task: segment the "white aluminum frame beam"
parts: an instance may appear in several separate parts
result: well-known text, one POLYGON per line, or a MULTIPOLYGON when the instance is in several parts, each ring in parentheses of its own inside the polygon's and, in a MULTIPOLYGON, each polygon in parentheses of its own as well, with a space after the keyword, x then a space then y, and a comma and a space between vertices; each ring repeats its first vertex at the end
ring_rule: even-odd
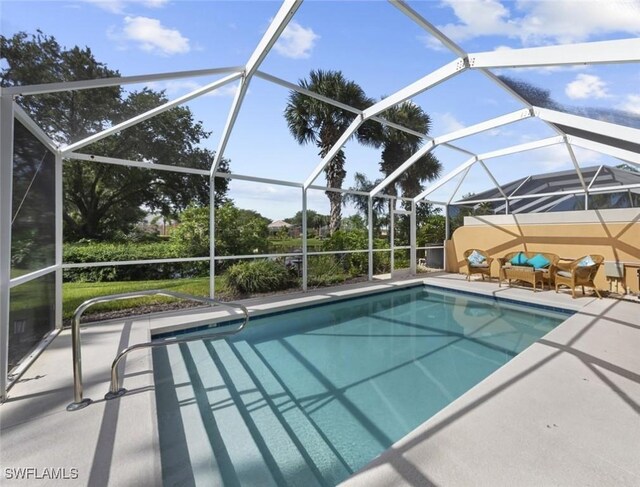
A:
POLYGON ((218 169, 240 110, 251 80, 254 75, 302 3, 302 0, 285 0, 270 24, 267 30, 256 47, 245 66, 243 76, 235 95, 224 127, 221 136, 210 172, 212 176, 218 169))
MULTIPOLYGON (((272 75, 261 71, 256 71, 255 76, 265 80, 297 92, 339 108, 341 108, 357 115, 362 115, 364 111, 340 102, 324 96, 295 84, 272 75)), ((381 116, 374 116, 369 119, 378 122, 384 125, 429 141, 434 140, 431 136, 409 128, 397 123, 391 122, 381 116)), ((443 143, 443 145, 450 149, 464 153, 469 155, 473 155, 473 153, 449 143, 443 143)))
POLYGON ((597 178, 602 170, 604 166, 605 165, 600 165, 597 170, 589 184, 587 188, 587 190, 590 190, 594 183, 596 182, 597 178))
POLYGON ((0 402, 4 402, 7 396, 6 391, 8 384, 8 352, 10 305, 11 239, 13 172, 14 104, 12 97, 1 92, 0 97, 0 228, 0 402))
MULTIPOLYGON (((155 170, 204 176, 210 177, 209 170, 159 164, 141 161, 137 161, 115 158, 79 153, 71 153, 65 157, 70 160, 80 160, 99 163, 117 165, 128 167, 136 167, 151 170, 155 170)), ((213 177, 236 180, 242 180, 252 182, 277 185, 298 188, 302 188, 302 183, 290 181, 265 178, 234 173, 218 172, 213 177)))
MULTIPOLYGON (((572 190, 518 195, 509 198, 512 200, 531 199, 571 195, 579 195, 584 194, 584 189, 572 190)), ((623 192, 627 190, 640 188, 640 183, 635 183, 633 184, 597 187, 592 189, 590 193, 610 193, 623 192)), ((487 202, 504 201, 503 198, 487 198, 485 199, 481 199, 455 202, 451 204, 461 206, 459 205, 477 204, 487 202)))
POLYGON ((55 264, 57 267, 55 274, 55 326, 61 329, 63 326, 63 278, 62 265, 64 257, 63 252, 64 239, 63 238, 64 202, 63 157, 58 151, 55 155, 54 197, 55 199, 54 205, 55 229, 55 264))
POLYGON ((636 62, 640 61, 640 38, 635 38, 625 39, 549 46, 529 48, 513 49, 474 53, 469 54, 469 67, 473 69, 484 68, 513 68, 528 67, 602 64, 636 62))
POLYGON ((326 156, 321 161, 312 172, 305 182, 304 181, 303 186, 306 190, 312 185, 315 180, 330 162, 342 148, 349 138, 351 137, 364 121, 363 115, 356 116, 356 117, 334 145, 330 149, 326 156))
POLYGON ((518 121, 532 117, 534 112, 530 109, 526 108, 511 113, 496 117, 492 119, 436 137, 420 149, 402 164, 371 191, 371 195, 374 196, 385 188, 422 157, 433 150, 439 145, 458 139, 476 134, 518 121))
POLYGON ((463 171, 468 169, 479 160, 478 156, 474 156, 440 179, 432 185, 428 187, 421 193, 414 198, 414 202, 418 202, 448 182, 463 171))
MULTIPOLYGON (((441 42, 449 49, 459 57, 468 57, 466 51, 459 46, 438 29, 425 19, 402 0, 390 0, 391 3, 420 26, 422 28, 441 42)), ((532 109, 533 105, 508 85, 494 73, 488 69, 475 64, 473 68, 484 74, 487 78, 506 92, 512 97, 532 109)), ((543 120, 544 123, 557 133, 565 135, 563 131, 549 122, 543 120)))
POLYGON ((478 162, 483 168, 496 187, 499 193, 503 196, 506 201, 508 201, 508 197, 492 173, 486 165, 483 160, 479 160, 478 162))
POLYGON ((471 169, 471 167, 468 167, 460 179, 460 180, 453 191, 451 196, 448 201, 447 200, 446 206, 450 205, 460 188, 467 176, 471 169))
POLYGON ((232 67, 227 67, 153 74, 103 78, 87 80, 58 82, 21 86, 13 86, 4 88, 4 92, 10 95, 34 95, 58 92, 92 89, 131 84, 137 84, 177 79, 207 76, 219 74, 224 74, 242 71, 243 66, 236 66, 232 67))
POLYGON ((21 106, 14 101, 13 108, 15 118, 23 125, 41 142, 50 150, 56 154, 60 152, 59 145, 50 138, 37 124, 27 113, 21 106))
POLYGON ((73 152, 65 155, 65 159, 74 160, 78 160, 130 167, 134 167, 152 170, 191 174, 205 176, 209 176, 209 171, 179 166, 173 166, 140 161, 136 161, 123 159, 100 156, 73 152))
POLYGON ((567 139, 572 145, 604 154, 613 157, 640 167, 640 154, 630 151, 622 149, 586 139, 574 136, 567 136, 567 139))
POLYGON ((459 58, 439 68, 413 83, 401 89, 364 110, 361 115, 357 116, 351 124, 334 145, 307 179, 304 184, 305 189, 309 187, 348 140, 364 122, 392 107, 407 100, 421 93, 467 69, 467 63, 466 59, 459 58))
POLYGON ((534 113, 540 119, 550 123, 563 125, 578 129, 603 135, 609 137, 638 144, 640 140, 640 129, 598 120, 549 109, 537 107, 534 107, 534 113))
POLYGON ((588 187, 585 181, 576 157, 572 147, 569 143, 566 136, 564 138, 566 147, 568 151, 570 158, 575 169, 581 185, 585 192, 585 210, 588 209, 588 187))
POLYGON ((204 86, 154 108, 116 125, 71 144, 61 149, 62 155, 66 157, 67 154, 79 149, 132 126, 137 124, 202 95, 215 90, 240 78, 243 73, 235 73, 204 86))
POLYGON ((455 140, 484 132, 496 128, 533 117, 534 115, 533 110, 529 108, 524 108, 519 110, 484 121, 434 138, 435 145, 438 145, 455 140))
POLYGON ((389 0, 390 3, 397 8, 422 28, 435 37, 446 47, 460 57, 466 57, 466 52, 452 40, 424 18, 403 0, 389 0))
POLYGON ((478 156, 478 158, 484 160, 513 154, 527 151, 545 147, 562 143, 564 142, 564 136, 559 135, 521 144, 485 153, 478 156))
POLYGON ((418 202, 453 178, 458 174, 471 166, 476 162, 480 160, 484 160, 536 149, 564 142, 564 136, 555 136, 552 137, 513 146, 475 156, 464 163, 431 186, 414 198, 414 201, 418 202))
POLYGON ((364 121, 383 112, 388 109, 409 99, 443 82, 467 69, 467 60, 463 58, 457 58, 398 91, 371 106, 363 111, 364 121))
POLYGON ((375 187, 371 190, 370 195, 375 196, 392 183, 402 174, 421 158, 431 152, 436 146, 433 140, 423 146, 397 168, 388 176, 375 187))
POLYGON ((511 192, 509 196, 511 197, 511 196, 515 195, 516 192, 530 180, 532 176, 530 175, 529 175, 511 192))

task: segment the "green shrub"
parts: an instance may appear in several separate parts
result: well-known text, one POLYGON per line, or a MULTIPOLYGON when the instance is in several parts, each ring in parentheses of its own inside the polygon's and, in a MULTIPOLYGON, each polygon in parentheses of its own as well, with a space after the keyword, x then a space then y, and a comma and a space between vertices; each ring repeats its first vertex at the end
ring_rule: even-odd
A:
POLYGON ((350 275, 343 272, 343 268, 339 255, 317 255, 313 256, 309 256, 308 265, 308 287, 318 287, 329 286, 339 284, 350 278, 350 275))
POLYGON ((241 262, 233 265, 229 268, 226 274, 228 288, 237 294, 242 295, 257 293, 271 292, 286 289, 296 285, 296 278, 283 264, 275 261, 265 260, 256 260, 252 261, 241 262))
MULTIPOLYGON (((323 250, 328 251, 353 250, 364 250, 358 253, 336 254, 334 257, 342 263, 334 272, 343 272, 347 274, 351 277, 360 276, 368 274, 368 236, 366 230, 358 229, 349 231, 341 230, 336 232, 323 243, 323 250)), ((374 252, 374 274, 389 272, 390 266, 390 257, 388 252, 374 252)), ((389 248, 388 241, 380 239, 374 239, 373 244, 374 249, 380 249, 389 248)))
MULTIPOLYGON (((66 269, 64 273, 65 282, 103 282, 196 277, 203 277, 208 275, 209 263, 205 262, 174 263, 143 265, 135 265, 66 269)), ((73 243, 64 245, 64 263, 105 262, 179 258, 185 256, 181 248, 169 242, 145 243, 73 243)))
MULTIPOLYGON (((267 252, 269 243, 268 238, 269 234, 268 229, 269 220, 254 211, 237 208, 232 202, 228 202, 215 209, 215 237, 216 255, 221 256, 254 254, 267 252)), ((209 256, 210 231, 209 227, 210 223, 209 207, 188 207, 179 217, 179 225, 171 232, 170 241, 181 250, 183 256, 209 256)), ((227 263, 217 261, 216 266, 217 271, 221 271, 226 268, 227 263)))

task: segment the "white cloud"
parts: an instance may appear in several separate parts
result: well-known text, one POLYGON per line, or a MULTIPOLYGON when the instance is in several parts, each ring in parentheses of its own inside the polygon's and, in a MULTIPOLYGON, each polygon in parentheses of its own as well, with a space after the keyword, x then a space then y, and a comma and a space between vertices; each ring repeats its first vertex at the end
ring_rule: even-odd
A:
POLYGON ((607 91, 607 83, 597 76, 582 73, 577 75, 575 79, 566 85, 565 90, 565 94, 572 99, 578 99, 595 98, 597 99, 606 98, 610 96, 607 91))
POLYGON ((274 46, 275 51, 284 56, 295 59, 308 58, 317 40, 320 36, 315 33, 310 27, 306 28, 294 21, 291 21, 282 33, 279 39, 274 46))
POLYGON ((428 48, 435 51, 446 52, 450 51, 444 45, 443 43, 436 38, 430 35, 420 35, 416 38, 421 42, 428 48))
POLYGON ((124 17, 124 26, 122 32, 111 35, 119 40, 130 41, 135 42, 139 48, 145 51, 165 55, 188 53, 191 49, 189 38, 183 36, 178 30, 163 26, 158 19, 140 16, 135 17, 129 16, 124 17))
POLYGON ((102 9, 115 14, 123 14, 127 4, 135 4, 150 8, 160 8, 168 4, 168 0, 83 0, 89 3, 93 4, 102 9))
POLYGON ((441 30, 455 41, 460 42, 483 36, 504 36, 519 40, 524 45, 541 45, 551 43, 570 43, 586 41, 596 36, 617 33, 632 35, 640 35, 640 3, 636 1, 614 0, 561 0, 554 1, 520 0, 515 3, 503 3, 499 0, 443 0, 442 4, 451 8, 458 21, 440 26, 441 30), (514 6, 512 11, 506 6, 514 6))
POLYGON ((640 95, 630 94, 625 97, 624 103, 623 101, 619 106, 618 104, 618 108, 635 114, 640 115, 640 95))
MULTIPOLYGON (((272 220, 288 218, 293 216, 296 212, 301 210, 300 190, 296 188, 237 180, 230 180, 230 196, 238 207, 255 210, 264 216, 272 220)), ((316 211, 320 210, 316 205, 311 203, 311 199, 315 199, 314 192, 310 192, 308 204, 316 211)), ((318 200, 323 202, 322 207, 328 206, 326 197, 323 193, 319 193, 318 200)))
MULTIPOLYGON (((558 171, 575 168, 574 167, 567 149, 564 144, 551 146, 524 153, 521 158, 531 164, 530 173, 558 171)), ((581 167, 589 166, 601 162, 602 156, 596 152, 574 147, 574 153, 581 167)))
POLYGON ((437 129, 439 135, 446 134, 461 129, 465 127, 465 125, 456 119, 454 115, 448 112, 443 113, 433 113, 434 125, 437 129))

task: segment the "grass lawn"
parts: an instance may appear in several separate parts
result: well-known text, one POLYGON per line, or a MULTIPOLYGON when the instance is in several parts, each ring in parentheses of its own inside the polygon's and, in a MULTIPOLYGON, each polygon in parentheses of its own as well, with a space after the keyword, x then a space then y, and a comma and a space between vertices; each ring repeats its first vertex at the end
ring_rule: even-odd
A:
MULTIPOLYGON (((281 239, 271 238, 268 240, 270 247, 275 249, 302 248, 302 238, 293 238, 281 239)), ((308 238, 307 243, 308 247, 321 248, 323 240, 316 238, 308 238)))
MULTIPOLYGON (((74 311, 83 301, 99 296, 153 289, 170 290, 200 296, 209 296, 209 277, 198 278, 161 280, 87 283, 81 282, 64 283, 63 288, 63 319, 71 319, 74 311)), ((167 303, 175 300, 170 298, 158 296, 117 301, 92 306, 87 312, 87 316, 93 313, 121 310, 144 305, 167 303)), ((227 290, 224 276, 216 276, 215 291, 223 293, 227 290)))

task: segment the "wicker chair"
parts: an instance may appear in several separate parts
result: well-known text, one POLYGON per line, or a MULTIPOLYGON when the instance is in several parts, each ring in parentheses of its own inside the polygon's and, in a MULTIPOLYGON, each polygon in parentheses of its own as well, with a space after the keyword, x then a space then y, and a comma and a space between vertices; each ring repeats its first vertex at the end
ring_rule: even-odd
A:
POLYGON ((598 298, 602 298, 597 288, 594 283, 594 280, 599 268, 605 259, 602 255, 589 255, 595 264, 590 266, 580 266, 578 265, 586 256, 568 263, 559 263, 556 273, 555 280, 555 288, 557 294, 559 285, 564 285, 570 288, 572 292, 572 296, 575 300, 575 288, 580 285, 584 295, 584 285, 593 288, 598 298))
POLYGON ((486 274, 491 279, 491 264, 494 259, 488 255, 485 251, 477 249, 469 249, 464 252, 464 257, 467 264, 467 280, 470 280, 470 276, 473 274, 481 274, 483 281, 486 274), (478 265, 473 265, 468 261, 468 257, 474 252, 474 250, 485 258, 485 260, 482 264, 478 265))

